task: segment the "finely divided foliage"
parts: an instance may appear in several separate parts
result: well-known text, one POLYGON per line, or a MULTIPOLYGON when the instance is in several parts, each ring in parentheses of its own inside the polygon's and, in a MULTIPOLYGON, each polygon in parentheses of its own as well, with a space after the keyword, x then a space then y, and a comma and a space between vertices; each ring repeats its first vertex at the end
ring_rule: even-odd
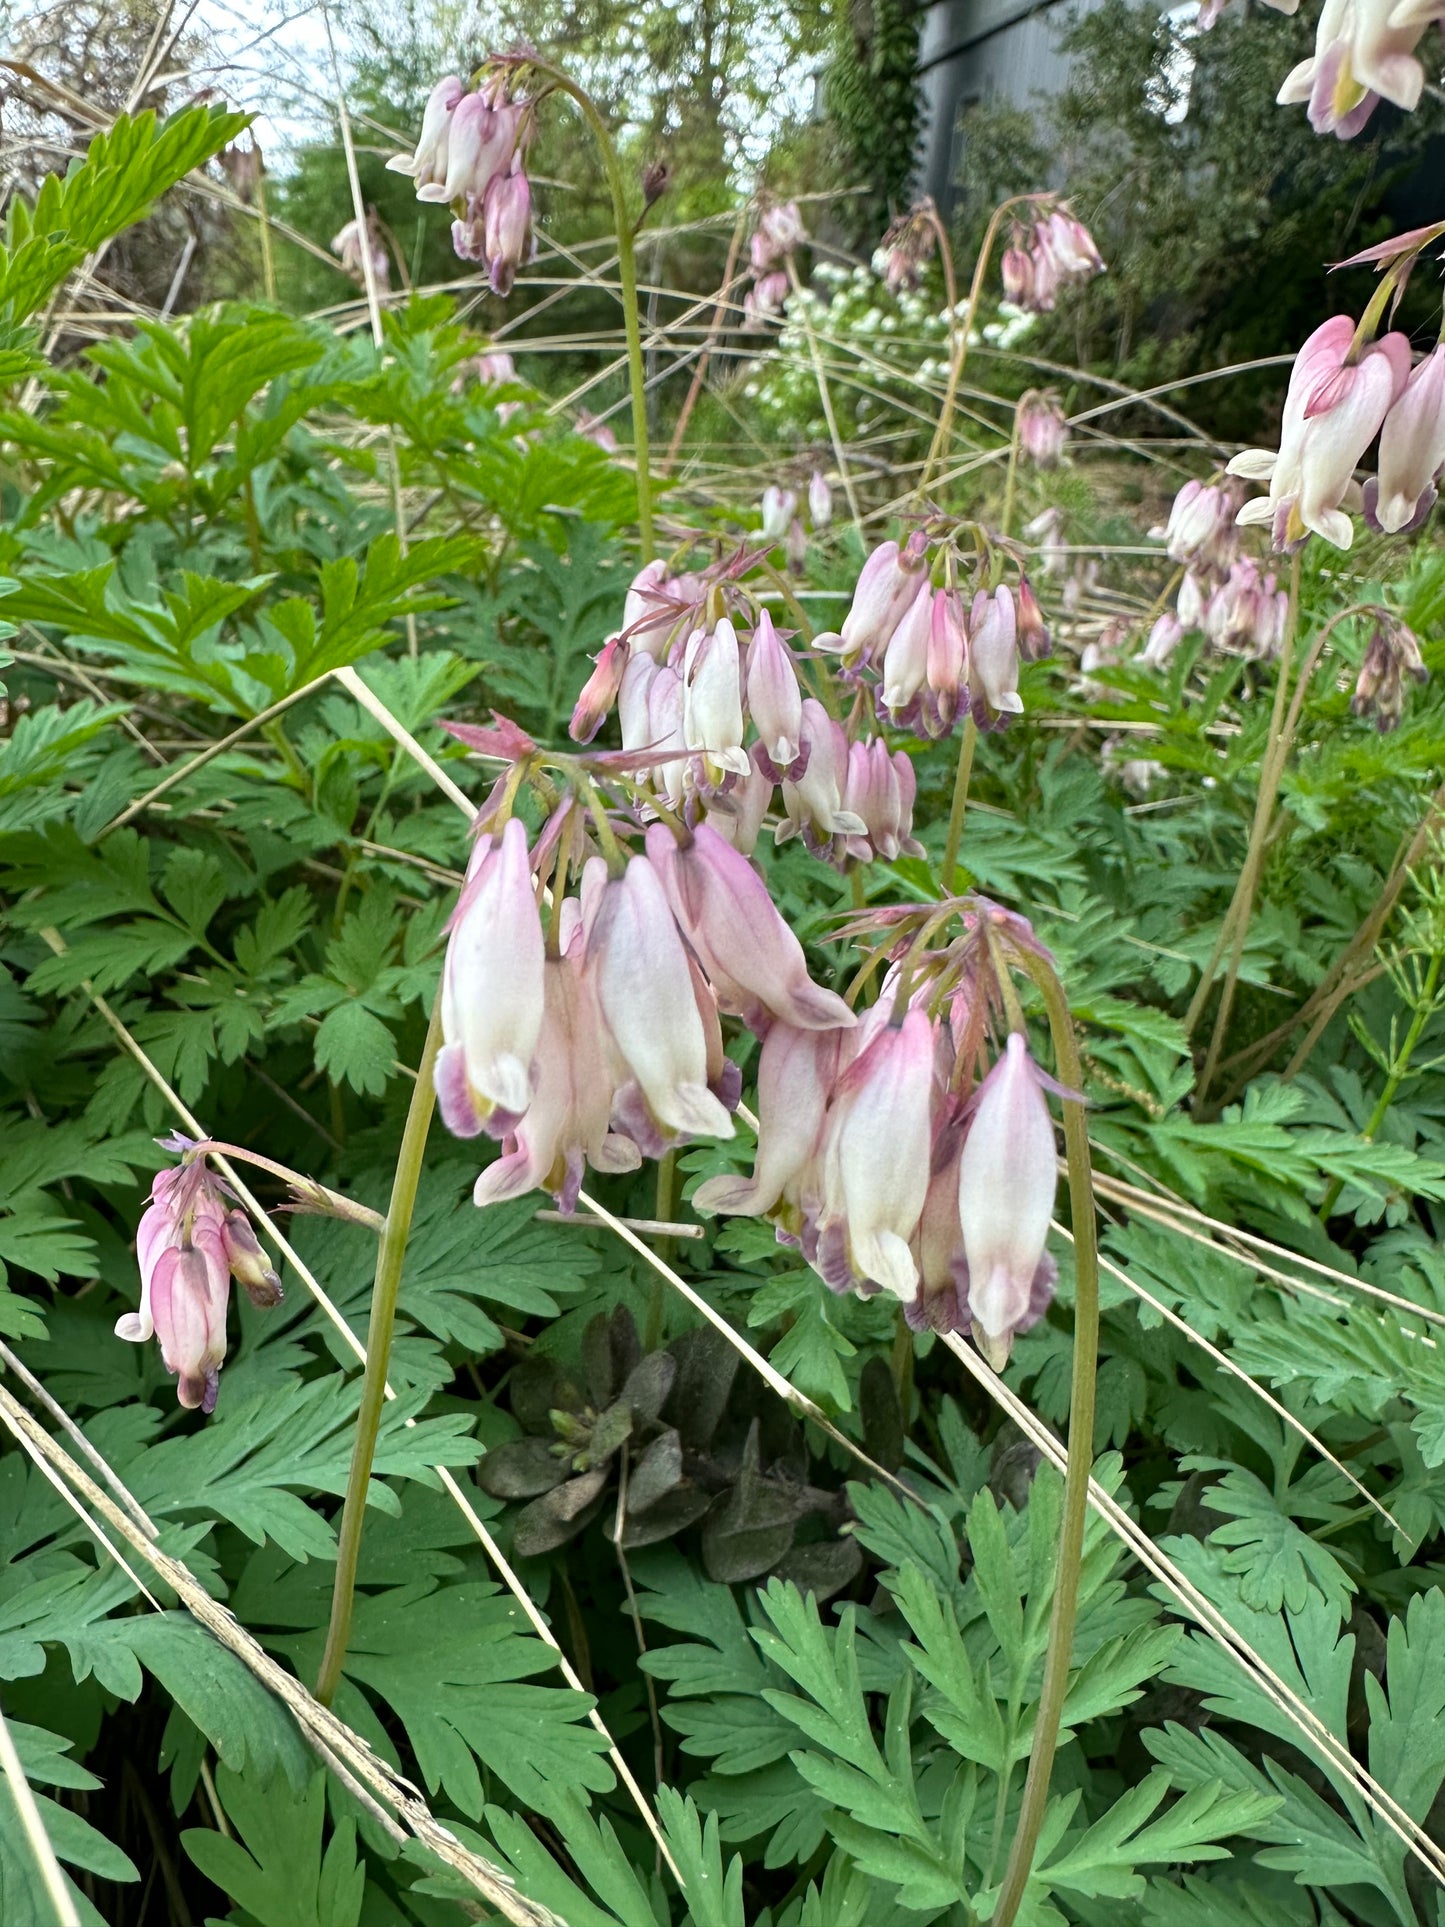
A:
MULTIPOLYGON (((1079 209, 1031 188, 994 210, 962 298, 948 225, 926 199, 888 226, 873 266, 827 280, 814 201, 760 189, 743 209, 719 288, 671 323, 637 280, 665 170, 631 186, 598 105, 548 58, 517 51, 435 84, 401 172, 492 304, 525 304, 556 186, 533 160, 563 118, 597 142, 614 214, 632 443, 533 386, 525 333, 498 350, 454 292, 421 290, 358 179, 332 250, 364 294, 370 332, 240 299, 75 342, 59 308, 111 241, 233 146, 246 118, 214 106, 123 116, 30 203, 12 196, 0 253, 0 604, 7 659, 0 760, 0 1916, 6 1926, 430 1927, 487 1917, 538 1927, 1424 1926, 1445 1919, 1445 1296, 1442 1096, 1445 561, 1433 512, 1445 454, 1445 348, 1412 338, 1401 302, 1436 284, 1445 221, 1379 243, 1343 265, 1379 280, 1299 348, 1274 447, 1233 453, 1145 396, 1126 445, 1099 438, 1086 375, 1034 351, 1035 329, 1107 269, 1079 209), (739 422, 751 438, 741 467, 715 455, 739 422)), ((1280 91, 1343 141, 1385 100, 1414 108, 1439 6, 1324 6, 1315 50, 1280 91)))

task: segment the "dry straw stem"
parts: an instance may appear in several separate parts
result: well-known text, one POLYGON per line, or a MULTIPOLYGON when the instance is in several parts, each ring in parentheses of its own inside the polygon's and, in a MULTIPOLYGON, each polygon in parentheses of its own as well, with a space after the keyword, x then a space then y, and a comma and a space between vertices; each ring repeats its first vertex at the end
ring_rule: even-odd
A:
MULTIPOLYGON (((1393 1531, 1405 1537, 1404 1530, 1389 1510, 1342 1461, 1338 1459, 1310 1428, 1228 1355, 1195 1330, 1186 1319, 1139 1284, 1124 1270, 1105 1257, 1099 1256, 1100 1267, 1209 1356, 1218 1366, 1238 1379, 1286 1425, 1305 1441, 1339 1474, 1348 1482, 1393 1531)), ((1055 1219, 1053 1230, 1069 1242, 1073 1242, 1072 1232, 1055 1219)))
MULTIPOLYGON (((1359 1795, 1434 1878, 1445 1886, 1445 1853, 1350 1753, 1348 1747, 1324 1726, 1307 1703, 1275 1673, 1225 1617, 1103 1487, 1090 1478, 1089 1505, 1156 1578, 1186 1617, 1198 1621, 1209 1637, 1234 1656, 1253 1682, 1295 1727, 1301 1745, 1328 1761, 1333 1770, 1352 1783, 1359 1795)), ((967 1343, 953 1333, 943 1339, 969 1372, 1057 1470, 1066 1473, 1068 1454, 1052 1432, 967 1343)))
POLYGON ((509 1875, 459 1842, 434 1816, 412 1786, 373 1753, 368 1745, 268 1655, 226 1608, 212 1598, 187 1567, 156 1546, 48 1433, 0 1385, 0 1419, 14 1436, 46 1459, 80 1498, 99 1513, 175 1594, 190 1615, 243 1664, 289 1710, 304 1735, 330 1763, 340 1762, 344 1775, 370 1795, 367 1804, 384 1812, 456 1874, 514 1927, 566 1927, 553 1912, 521 1895, 509 1875))
POLYGON ((151 1540, 158 1537, 157 1528, 70 1415, 11 1349, 0 1342, 0 1362, 22 1382, 31 1394, 68 1435, 75 1446, 91 1463, 140 1528, 151 1540))
MULTIPOLYGON (((327 4, 322 0, 320 6, 335 87, 335 103, 343 144, 354 215, 357 226, 368 314, 374 346, 379 354, 384 345, 384 331, 365 201, 360 182, 351 123, 327 4)), ((390 456, 391 499, 395 531, 402 555, 407 553, 407 530, 401 484, 400 452, 394 431, 388 425, 385 437, 390 456)), ((414 657, 418 654, 418 637, 414 613, 407 613, 406 622, 409 654, 414 657)))
POLYGON ((1304 1268, 1345 1288, 1435 1325, 1445 1326, 1445 1314, 1298 1252, 1291 1251, 1241 1227, 1228 1225, 1167 1194, 1154 1195, 1126 1182, 1095 1174, 1095 1183, 1100 1195, 1160 1224, 1295 1291, 1324 1300, 1342 1310, 1348 1301, 1249 1254, 1258 1250, 1304 1268), (1198 1225, 1223 1234, 1218 1240, 1189 1227, 1198 1225), (1250 1248, 1244 1252, 1236 1248, 1236 1242, 1250 1248))
POLYGON ((0 1710, 0 1763, 27 1843, 35 1861, 59 1927, 80 1927, 80 1918, 38 1808, 4 1714, 0 1710))

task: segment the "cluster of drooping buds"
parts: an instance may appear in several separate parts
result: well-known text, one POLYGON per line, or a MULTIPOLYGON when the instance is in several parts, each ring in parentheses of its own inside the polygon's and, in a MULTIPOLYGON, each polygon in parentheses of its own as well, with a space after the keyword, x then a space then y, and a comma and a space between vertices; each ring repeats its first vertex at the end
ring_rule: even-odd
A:
MULTIPOLYGON (((1315 52, 1289 72, 1276 97, 1280 104, 1307 104, 1309 122, 1318 134, 1333 134, 1340 140, 1352 139, 1368 123, 1381 99, 1409 113, 1418 105, 1426 80, 1426 71, 1415 50, 1432 23, 1445 23, 1445 0, 1325 0, 1317 25, 1315 52)), ((1292 7, 1269 0, 1285 12, 1292 7)))
POLYGON ((531 191, 523 162, 535 129, 536 99, 510 95, 510 66, 489 73, 478 90, 468 91, 460 79, 447 75, 430 93, 415 153, 390 157, 387 168, 413 177, 419 201, 451 204, 454 213, 453 248, 460 259, 487 263, 492 291, 504 297, 511 289, 517 270, 534 256, 531 191))
POLYGON ((980 899, 955 903, 965 934, 945 950, 924 947, 940 926, 940 908, 880 911, 850 927, 849 936, 881 931, 891 964, 880 997, 853 1028, 801 1028, 780 1020, 767 1031, 758 1063, 759 1137, 752 1174, 707 1179, 692 1196, 698 1211, 769 1218, 781 1243, 798 1247, 831 1289, 870 1295, 885 1289, 900 1300, 914 1329, 969 1330, 992 1364, 1003 1365, 1015 1336, 1036 1321, 1051 1299, 1057 1269, 1046 1248, 1056 1184, 1056 1139, 1044 1091, 1058 1088, 1033 1061, 1024 1032, 1013 1028, 981 1080, 991 1040, 1004 1026, 1000 959, 1023 952, 1044 956, 1025 920, 980 899))
POLYGON ((461 392, 471 380, 484 387, 500 386, 516 382, 518 378, 515 363, 511 354, 505 351, 489 350, 467 357, 456 365, 452 383, 452 392, 461 392))
POLYGON ((365 227, 355 218, 346 223, 332 239, 330 249, 338 258, 341 269, 359 286, 366 286, 366 258, 369 254, 373 282, 379 291, 387 292, 390 280, 390 259, 383 240, 376 209, 368 207, 365 227))
POLYGON ((1001 266, 1005 300, 1031 313, 1051 313, 1061 290, 1086 281, 1104 270, 1104 264, 1091 234, 1063 203, 1050 196, 1030 197, 1032 226, 1015 220, 1001 266))
POLYGON ((1237 518, 1243 523, 1269 523, 1275 549, 1293 553, 1313 532, 1343 550, 1354 540, 1348 507, 1362 506, 1369 526, 1383 533, 1406 533, 1420 526, 1434 505, 1445 460, 1445 337, 1413 367, 1409 337, 1398 331, 1375 333, 1388 305, 1399 293, 1426 247, 1445 236, 1445 221, 1398 237, 1350 258, 1341 267, 1370 263, 1383 270, 1380 284, 1358 324, 1345 314, 1331 317, 1310 334, 1293 363, 1283 414, 1279 450, 1245 450, 1228 465, 1231 473, 1269 484, 1268 496, 1245 504, 1237 518), (1378 434, 1378 473, 1357 493, 1355 472, 1378 434))
POLYGON ((158 1172, 136 1236, 141 1288, 139 1312, 123 1314, 115 1326, 117 1336, 137 1344, 158 1336, 165 1369, 177 1377, 179 1404, 210 1414, 216 1404, 219 1372, 227 1350, 227 1312, 231 1279, 235 1278, 258 1307, 272 1307, 283 1296, 279 1278, 269 1264, 244 1211, 229 1205, 230 1188, 208 1168, 205 1156, 191 1140, 178 1136, 162 1141, 163 1148, 182 1153, 182 1164, 158 1172))
MULTIPOLYGON (((790 568, 801 569, 806 556, 806 533, 800 513, 799 490, 771 483, 763 492, 760 507, 761 532, 768 543, 784 543, 790 568)), ((809 519, 815 532, 821 532, 831 524, 833 507, 831 488, 822 472, 814 469, 806 488, 806 501, 809 519)))
MULTIPOLYGON (((1016 585, 977 586, 970 598, 950 579, 946 586, 934 587, 926 532, 919 530, 902 547, 894 540, 881 544, 864 563, 842 629, 815 637, 814 648, 840 656, 843 676, 871 693, 880 720, 935 738, 949 734, 960 716, 971 711, 978 728, 998 729, 1023 708, 1017 687, 1021 661, 1038 661, 1048 654, 1050 641, 1036 598, 1022 573, 1016 585)), ((951 557, 944 572, 952 577, 951 557)))
POLYGON ((1387 733, 1398 727, 1404 712, 1404 676, 1422 683, 1429 679, 1416 636, 1396 615, 1380 606, 1373 609, 1374 625, 1364 654, 1350 706, 1355 716, 1373 716, 1380 733, 1387 733))
POLYGON ((655 562, 642 569, 627 596, 621 629, 605 643, 574 710, 570 731, 575 741, 590 742, 614 705, 618 709, 623 752, 644 805, 709 827, 746 856, 752 853, 780 789, 776 842, 799 836, 813 853, 840 865, 922 852, 911 834, 915 784, 911 760, 862 730, 861 713, 844 726, 816 698, 804 697, 793 651, 765 608, 755 608, 728 582, 706 574, 670 576, 655 562))
POLYGON ((796 202, 770 203, 761 212, 749 245, 749 263, 753 279, 743 298, 743 327, 757 329, 767 320, 781 313, 791 286, 791 278, 786 264, 808 238, 796 202))
POLYGON ((443 1041, 434 1075, 443 1122, 460 1138, 490 1134, 503 1152, 478 1178, 474 1196, 480 1206, 545 1188, 570 1212, 587 1168, 623 1173, 691 1138, 731 1136, 741 1076, 723 1051, 720 1017, 733 1015, 761 1033, 777 1022, 799 1030, 850 1028, 855 1018, 840 997, 812 982, 802 950, 751 863, 704 821, 692 829, 655 820, 640 835, 623 811, 614 826, 589 777, 597 841, 576 798, 565 796, 531 847, 519 817, 480 835, 451 924, 440 992, 443 1041), (630 836, 640 845, 629 854, 619 839, 630 836))
POLYGON ((881 276, 888 290, 895 295, 916 289, 922 278, 923 270, 937 247, 938 217, 932 197, 926 195, 907 212, 894 220, 886 231, 872 261, 873 270, 881 276))
POLYGON ((1058 466, 1069 437, 1069 426, 1057 392, 1050 390, 1026 390, 1017 403, 1015 429, 1019 454, 1036 466, 1050 468, 1058 466))
POLYGON ((1263 572, 1252 556, 1238 556, 1221 579, 1186 571, 1173 608, 1162 611, 1152 626, 1141 660, 1152 668, 1164 668, 1187 633, 1203 633, 1218 652, 1254 660, 1273 658, 1283 641, 1288 614, 1288 596, 1272 573, 1263 572))
POLYGON ((1241 553, 1239 531, 1239 495, 1227 480, 1216 484, 1190 480, 1178 491, 1165 526, 1150 530, 1151 538, 1164 540, 1169 558, 1185 566, 1174 607, 1161 611, 1152 627, 1141 660, 1150 667, 1164 668, 1186 634, 1202 632, 1218 650, 1256 660, 1274 656, 1283 639, 1289 599, 1272 574, 1262 572, 1254 559, 1241 553))

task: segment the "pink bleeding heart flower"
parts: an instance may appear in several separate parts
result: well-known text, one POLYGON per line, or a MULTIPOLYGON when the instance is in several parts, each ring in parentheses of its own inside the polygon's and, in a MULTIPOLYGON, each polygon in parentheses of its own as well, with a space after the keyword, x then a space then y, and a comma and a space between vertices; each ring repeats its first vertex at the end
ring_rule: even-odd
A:
POLYGON ((1378 481, 1366 482, 1365 511, 1371 525, 1386 533, 1406 532, 1421 525, 1435 504, 1438 480, 1445 466, 1445 345, 1442 341, 1411 372, 1405 386, 1386 415, 1379 442, 1378 481))
POLYGON ((928 1191, 934 1061, 934 1026, 924 1010, 911 1008, 898 1025, 886 1021, 846 1071, 831 1110, 824 1156, 823 1197, 818 1230, 818 1269, 833 1289, 867 1285, 888 1290, 907 1304, 916 1296, 920 1274, 911 1246, 928 1191))
POLYGON ((1014 1335, 1038 1319, 1052 1294, 1056 1268, 1046 1250, 1057 1180, 1054 1131, 1039 1071, 1020 1032, 1014 1032, 980 1088, 959 1161, 959 1213, 967 1272, 967 1304, 978 1346, 997 1369, 1006 1361, 1014 1335))
POLYGON ((828 1103, 837 1074, 841 1033, 837 1030, 800 1030, 782 1021, 771 1025, 759 1054, 757 1076, 759 1126, 757 1150, 751 1177, 724 1175, 703 1181, 692 1197, 694 1208, 703 1213, 761 1217, 783 1210, 796 1230, 802 1205, 802 1182, 816 1165, 828 1103))
POLYGON ((414 154, 391 156, 386 163, 387 169, 411 176, 418 189, 444 184, 447 173, 448 138, 453 111, 464 96, 464 83, 455 76, 446 76, 436 84, 428 98, 424 111, 421 130, 414 154))
POLYGON ((486 1129, 498 1135, 512 1130, 533 1099, 532 1064, 542 1029, 544 940, 531 871, 525 826, 514 816, 497 839, 481 838, 452 920, 441 984, 443 1044, 434 1069, 438 1102, 446 1127, 460 1137, 471 1137, 486 1129))
POLYGON ((445 175, 439 180, 434 176, 418 187, 417 198, 421 202, 453 203, 472 198, 482 201, 492 180, 509 166, 516 146, 518 115, 513 107, 494 107, 481 93, 469 93, 460 98, 450 111, 446 134, 445 175))
POLYGON ((642 1157, 635 1142, 609 1129, 617 1083, 608 1060, 607 1042, 590 970, 585 961, 580 929, 576 929, 564 955, 547 959, 544 968, 544 1024, 536 1061, 534 1099, 514 1132, 503 1140, 502 1155, 478 1176, 473 1201, 481 1207, 540 1189, 550 1191, 564 1211, 573 1211, 581 1185, 584 1162, 602 1173, 618 1173, 637 1169, 642 1157))
POLYGON ((748 708, 774 781, 794 771, 802 753, 802 696, 791 654, 779 636, 766 609, 760 614, 748 646, 746 662, 746 692, 748 708))
POLYGON ((698 1007, 686 952, 660 879, 647 856, 632 856, 622 877, 609 880, 601 894, 587 946, 594 962, 597 999, 615 1050, 635 1081, 651 1118, 664 1130, 682 1136, 733 1136, 733 1124, 724 1106, 708 1086, 708 1039, 698 1007))
POLYGON ((1017 634, 1017 618, 1013 595, 1006 584, 1001 584, 992 596, 981 590, 976 593, 969 623, 970 687, 975 721, 981 729, 1001 729, 1009 715, 1022 713, 1023 705, 1017 689, 1020 664, 1017 634))
POLYGON ((760 1031, 773 1018, 799 1029, 851 1028, 857 1020, 841 996, 812 982, 800 942, 780 914, 758 870, 704 821, 683 844, 664 823, 650 824, 645 839, 647 853, 674 914, 712 985, 721 1009, 760 1031))
POLYGON ((1354 529, 1341 507, 1359 463, 1409 376, 1409 341, 1400 333, 1389 334, 1356 353, 1354 325, 1348 316, 1334 316, 1317 328, 1300 350, 1291 373, 1282 422, 1280 451, 1248 450, 1231 460, 1228 472, 1269 483, 1269 498, 1247 502, 1237 515, 1239 524, 1272 523, 1274 548, 1292 553, 1313 531, 1340 549, 1351 547, 1354 529))

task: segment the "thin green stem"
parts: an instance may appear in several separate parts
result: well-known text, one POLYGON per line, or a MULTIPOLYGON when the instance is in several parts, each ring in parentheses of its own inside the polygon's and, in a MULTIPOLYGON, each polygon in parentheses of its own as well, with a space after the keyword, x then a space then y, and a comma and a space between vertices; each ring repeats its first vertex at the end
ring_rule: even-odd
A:
MULTIPOLYGON (((1075 1255, 1075 1324, 1067 1457, 1061 1529, 1049 1639, 1029 1761, 1012 1848, 990 1927, 1011 1927, 1023 1899, 1047 1805, 1051 1773, 1068 1685, 1092 1462, 1099 1327, 1098 1272, 1095 1213, 1088 1141, 1082 1099, 1065 1099, 1063 1113, 1075 1255)), ((1024 958, 1024 964, 1044 998, 1060 1078, 1071 1090, 1082 1091, 1083 1071, 1065 991, 1053 969, 1041 958, 1024 958)))
POLYGON ((977 313, 984 278, 1003 217, 1016 204, 1036 197, 1024 195, 1011 197, 996 208, 990 220, 973 272, 965 316, 959 318, 951 255, 946 247, 941 250, 948 293, 951 350, 949 373, 940 415, 915 493, 918 499, 925 497, 935 467, 951 440, 957 393, 968 354, 969 332, 977 313))
POLYGON ((307 771, 279 719, 266 722, 262 727, 262 733, 282 757, 296 786, 304 794, 310 793, 311 781, 307 771))
POLYGON ((795 316, 803 328, 807 341, 821 404, 841 482, 848 501, 850 515, 861 533, 861 516, 833 407, 830 390, 817 339, 807 308, 806 298, 793 255, 789 254, 786 260, 786 268, 797 302, 795 316))
MULTIPOLYGON (((658 1160, 656 1172, 654 1217, 658 1223, 672 1222, 675 1201, 677 1160, 675 1149, 670 1149, 658 1160)), ((649 1352, 656 1350, 662 1345, 665 1320, 665 1304, 666 1282, 660 1273, 654 1273, 644 1335, 644 1349, 649 1352)), ((665 1260, 671 1260, 672 1240, 660 1235, 656 1240, 657 1253, 665 1260)))
MULTIPOLYGON (((1231 909, 1233 946, 1205 1067, 1199 1085, 1200 1100, 1213 1082, 1221 1054, 1256 893, 1271 838, 1275 805, 1286 765, 1293 748, 1311 681, 1333 631, 1343 622, 1361 614, 1388 614, 1375 604, 1357 604, 1338 612, 1323 625, 1302 663, 1282 728, 1273 726, 1270 752, 1261 775, 1261 785, 1250 845, 1231 909), (1262 815, 1258 804, 1268 803, 1262 815)), ((1299 558, 1297 554, 1291 580, 1290 615, 1282 657, 1281 684, 1285 681, 1288 653, 1297 629, 1299 558)), ((1281 706, 1280 690, 1276 689, 1275 718, 1281 706)))
MULTIPOLYGON (((1300 560, 1298 552, 1293 560, 1287 622, 1282 644, 1273 707, 1245 860, 1209 960, 1202 974, 1185 1017, 1185 1033, 1192 1033, 1202 1015, 1219 965, 1243 911, 1247 935, 1248 909, 1252 904, 1256 873, 1277 796, 1283 765, 1276 753, 1282 737, 1298 613, 1300 560)), ((1242 954, 1242 939, 1237 950, 1242 954)))
POLYGON ((956 870, 978 733, 971 711, 966 715, 961 739, 944 853, 940 876, 941 890, 946 897, 956 893, 956 870))
POLYGON ((652 509, 645 369, 640 326, 633 222, 628 213, 626 186, 616 148, 603 116, 589 94, 560 68, 529 52, 525 64, 546 77, 577 104, 596 138, 613 206, 628 364, 637 490, 640 553, 643 563, 653 559, 655 552, 652 509))
POLYGON ((1019 438, 1017 415, 1016 411, 1010 443, 1005 482, 1005 490, 999 534, 1005 539, 1009 538, 1015 504, 1019 438))
POLYGON ((380 1235, 367 1338, 366 1363, 342 1518, 328 1634, 316 1687, 316 1698, 329 1706, 339 1683, 348 1643, 367 1495, 387 1389, 387 1376, 400 1282, 435 1097, 433 1071, 441 1040, 441 995, 438 989, 403 1131, 385 1223, 380 1235))
MULTIPOLYGON (((1398 1054, 1392 1063, 1381 1094, 1361 1135, 1367 1141, 1374 1140, 1405 1077, 1420 1039, 1437 1006, 1436 999, 1444 957, 1437 953, 1431 956, 1412 1020, 1398 1054)), ((1317 1214, 1322 1223, 1327 1221, 1344 1187, 1345 1179, 1337 1176, 1330 1183, 1317 1214)))

